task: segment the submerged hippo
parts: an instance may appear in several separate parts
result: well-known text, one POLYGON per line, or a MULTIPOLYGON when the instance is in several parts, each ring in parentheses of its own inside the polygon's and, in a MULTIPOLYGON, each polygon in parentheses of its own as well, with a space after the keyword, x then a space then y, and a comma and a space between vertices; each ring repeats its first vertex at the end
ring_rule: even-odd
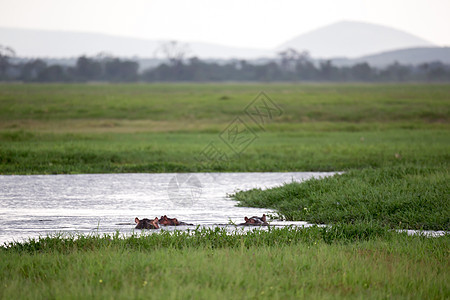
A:
POLYGON ((135 219, 135 223, 137 223, 136 227, 134 228, 139 229, 159 229, 158 220, 157 216, 156 218, 152 220, 145 218, 141 220, 140 219, 136 217, 135 219))
POLYGON ((238 225, 256 226, 265 226, 269 225, 266 221, 266 216, 264 213, 262 217, 260 217, 254 216, 250 218, 244 217, 245 223, 242 223, 238 225))
POLYGON ((176 218, 168 218, 165 214, 163 217, 162 215, 159 221, 159 224, 166 226, 171 226, 188 225, 192 225, 194 224, 190 224, 183 222, 178 221, 178 219, 176 218))

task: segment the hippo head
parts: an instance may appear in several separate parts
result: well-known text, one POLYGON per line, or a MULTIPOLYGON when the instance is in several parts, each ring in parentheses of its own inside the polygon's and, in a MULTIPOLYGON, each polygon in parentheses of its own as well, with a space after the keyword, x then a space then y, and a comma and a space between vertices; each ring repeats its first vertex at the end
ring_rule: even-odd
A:
POLYGON ((264 213, 263 215, 260 219, 263 223, 267 223, 266 220, 266 216, 264 213))
POLYGON ((254 216, 250 218, 245 217, 244 219, 245 221, 245 225, 267 225, 266 219, 266 215, 264 213, 262 217, 260 217, 254 216))
POLYGON ((160 217, 159 223, 162 225, 169 226, 167 225, 175 226, 180 225, 180 222, 175 218, 169 218, 165 215, 160 217))
POLYGON ((136 217, 135 219, 135 223, 137 223, 136 227, 134 228, 139 229, 159 229, 158 220, 157 216, 156 218, 152 220, 145 218, 140 220, 140 219, 136 217))

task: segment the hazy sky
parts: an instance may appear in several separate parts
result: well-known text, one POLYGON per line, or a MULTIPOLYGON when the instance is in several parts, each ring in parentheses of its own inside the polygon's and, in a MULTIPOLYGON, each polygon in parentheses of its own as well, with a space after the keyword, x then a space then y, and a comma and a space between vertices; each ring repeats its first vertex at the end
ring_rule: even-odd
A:
POLYGON ((64 30, 104 33, 126 36, 154 39, 173 39, 183 41, 200 41, 217 43, 233 46, 263 48, 272 48, 300 34, 337 21, 346 20, 362 21, 389 26, 409 32, 439 45, 450 45, 450 0, 313 0, 303 1, 281 0, 235 0, 220 1, 194 0, 161 0, 155 1, 133 0, 0 0, 0 26, 5 27, 64 30))

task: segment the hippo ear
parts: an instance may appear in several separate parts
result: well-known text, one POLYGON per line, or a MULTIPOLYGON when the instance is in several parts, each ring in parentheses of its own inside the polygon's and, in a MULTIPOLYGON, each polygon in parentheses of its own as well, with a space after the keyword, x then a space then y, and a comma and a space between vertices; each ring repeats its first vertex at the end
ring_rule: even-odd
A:
POLYGON ((249 220, 245 215, 244 220, 247 222, 249 220))
POLYGON ((155 217, 154 221, 157 222, 159 221, 158 217, 155 217))
POLYGON ((135 221, 135 223, 139 223, 139 220, 136 216, 135 221))
POLYGON ((266 222, 266 216, 267 215, 263 214, 262 218, 261 218, 263 222, 266 222))

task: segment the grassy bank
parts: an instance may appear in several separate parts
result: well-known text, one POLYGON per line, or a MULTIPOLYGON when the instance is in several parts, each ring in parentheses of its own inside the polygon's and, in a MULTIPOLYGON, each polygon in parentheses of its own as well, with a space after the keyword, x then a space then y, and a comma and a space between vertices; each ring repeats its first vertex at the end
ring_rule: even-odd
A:
POLYGON ((240 206, 255 207, 269 207, 277 210, 282 218, 289 220, 304 220, 314 223, 324 224, 366 222, 374 223, 392 228, 426 229, 450 231, 450 199, 448 195, 450 178, 446 164, 433 166, 416 164, 400 164, 402 165, 377 168, 366 168, 362 170, 352 170, 344 174, 319 180, 315 179, 300 183, 293 182, 280 187, 266 190, 256 189, 236 193, 232 197, 240 202, 240 206))
POLYGON ((269 232, 254 231, 243 235, 235 234, 230 235, 220 230, 202 230, 190 234, 182 233, 154 235, 137 235, 123 240, 117 236, 104 237, 48 238, 0 249, 0 297, 37 299, 48 298, 112 298, 116 299, 169 297, 173 299, 190 298, 200 299, 225 297, 229 298, 242 297, 280 299, 285 298, 358 298, 377 299, 381 298, 446 299, 450 292, 447 284, 448 270, 448 237, 434 238, 412 237, 387 231, 381 228, 341 225, 334 229, 318 228, 298 229, 273 229, 269 232))

